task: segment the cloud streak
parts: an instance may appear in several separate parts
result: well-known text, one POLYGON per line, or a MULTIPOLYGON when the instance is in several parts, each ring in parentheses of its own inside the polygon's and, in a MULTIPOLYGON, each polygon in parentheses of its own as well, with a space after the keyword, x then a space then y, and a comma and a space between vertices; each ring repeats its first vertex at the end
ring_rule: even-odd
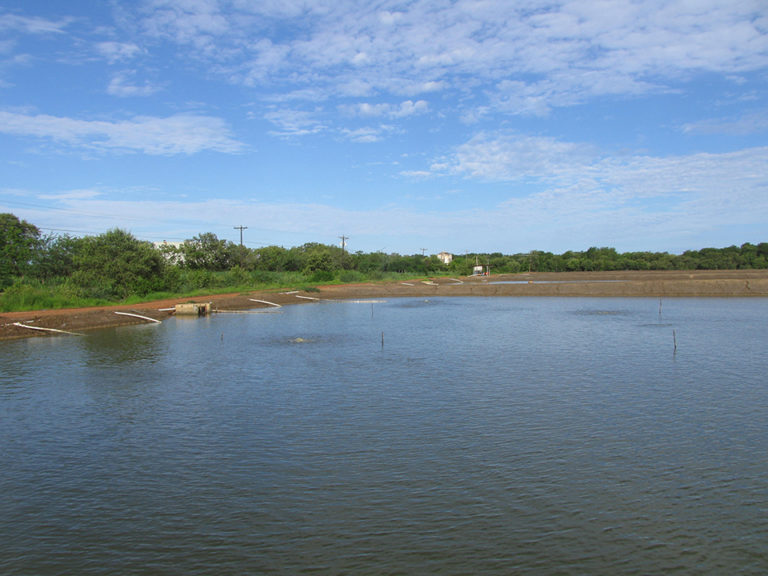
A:
POLYGON ((153 85, 146 81, 141 85, 137 85, 133 80, 133 73, 129 71, 115 74, 110 81, 107 90, 108 94, 119 97, 145 97, 150 96, 159 91, 159 87, 153 85))
POLYGON ((55 20, 38 17, 32 17, 22 16, 11 13, 0 14, 0 31, 5 31, 32 34, 55 34, 62 33, 67 26, 72 22, 72 18, 67 18, 55 20))
POLYGON ((181 114, 164 118, 140 116, 121 121, 83 120, 41 114, 31 115, 0 111, 0 133, 51 140, 85 149, 103 152, 111 151, 140 152, 150 155, 191 155, 207 150, 225 153, 237 153, 244 147, 234 138, 223 120, 213 117, 181 114))
POLYGON ((564 198, 571 194, 600 194, 601 203, 609 196, 615 202, 630 202, 662 196, 671 197, 697 195, 711 200, 724 194, 736 196, 751 206, 768 207, 768 147, 755 147, 727 153, 702 153, 661 157, 636 155, 601 158, 597 150, 585 144, 559 141, 551 138, 534 137, 503 132, 499 133, 481 133, 459 146, 452 156, 433 164, 430 172, 434 177, 449 174, 469 179, 508 183, 518 189, 521 184, 546 189, 548 195, 564 198))

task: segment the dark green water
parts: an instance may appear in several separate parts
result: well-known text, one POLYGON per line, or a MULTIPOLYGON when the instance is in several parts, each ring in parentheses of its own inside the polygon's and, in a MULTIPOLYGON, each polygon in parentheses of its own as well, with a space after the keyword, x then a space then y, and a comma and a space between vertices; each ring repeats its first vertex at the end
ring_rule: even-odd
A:
POLYGON ((658 299, 470 298, 300 305, 267 314, 224 315, 88 334, 0 343, 0 574, 765 574, 768 567, 768 300, 665 300, 661 317, 658 299))

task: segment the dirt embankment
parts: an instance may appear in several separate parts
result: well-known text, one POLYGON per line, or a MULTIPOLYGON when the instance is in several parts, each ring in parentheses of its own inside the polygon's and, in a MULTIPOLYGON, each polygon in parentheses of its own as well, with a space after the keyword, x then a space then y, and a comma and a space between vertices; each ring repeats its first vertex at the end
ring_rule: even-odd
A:
POLYGON ((44 328, 79 333, 87 330, 148 322, 137 317, 120 314, 115 312, 138 314, 162 321, 172 315, 176 304, 191 302, 212 302, 214 311, 223 312, 272 307, 265 302, 281 305, 307 303, 319 300, 337 300, 367 298, 458 296, 577 296, 600 297, 768 297, 768 270, 700 271, 537 273, 449 279, 445 278, 395 283, 322 286, 318 292, 284 291, 242 293, 158 301, 135 305, 4 313, 0 315, 0 340, 38 336, 48 336, 58 333, 28 328, 44 328))

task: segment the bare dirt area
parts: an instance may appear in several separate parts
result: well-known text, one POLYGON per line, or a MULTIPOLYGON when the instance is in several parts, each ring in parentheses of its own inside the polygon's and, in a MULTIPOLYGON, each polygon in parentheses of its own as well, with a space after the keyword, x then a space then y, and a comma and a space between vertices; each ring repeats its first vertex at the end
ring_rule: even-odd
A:
POLYGON ((136 305, 17 312, 0 314, 0 340, 78 333, 100 328, 145 323, 151 321, 126 314, 136 314, 161 321, 175 314, 175 304, 211 302, 213 313, 223 313, 329 300, 351 300, 367 298, 478 296, 547 296, 628 297, 768 297, 768 270, 740 270, 734 271, 575 272, 570 273, 533 273, 454 278, 440 278, 393 283, 347 284, 320 287, 319 291, 260 291, 148 302, 136 305))

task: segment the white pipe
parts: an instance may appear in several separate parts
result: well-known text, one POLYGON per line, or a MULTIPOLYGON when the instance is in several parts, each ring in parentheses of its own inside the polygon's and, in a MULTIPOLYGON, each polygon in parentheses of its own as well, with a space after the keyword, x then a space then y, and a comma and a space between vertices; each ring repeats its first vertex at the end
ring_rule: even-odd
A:
POLYGON ((272 302, 250 298, 249 299, 249 300, 254 302, 261 303, 269 305, 276 307, 281 307, 281 305, 272 302))
POLYGON ((141 319, 156 323, 161 323, 161 321, 150 317, 132 313, 123 312, 115 311, 115 314, 120 315, 135 317, 141 319))
POLYGON ((84 334, 67 331, 57 329, 31 326, 17 322, 13 323, 13 325, 16 326, 29 329, 41 331, 46 331, 50 332, 66 334, 71 335, 84 336, 84 334))

